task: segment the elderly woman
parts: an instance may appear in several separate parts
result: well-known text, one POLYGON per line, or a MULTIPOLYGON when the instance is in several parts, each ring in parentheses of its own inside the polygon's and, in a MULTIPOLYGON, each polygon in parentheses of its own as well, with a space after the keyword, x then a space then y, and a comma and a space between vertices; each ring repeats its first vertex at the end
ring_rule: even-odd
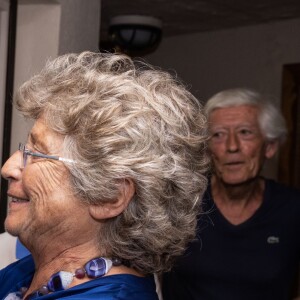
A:
POLYGON ((208 117, 210 134, 209 148, 211 153, 214 167, 209 186, 204 197, 204 209, 208 214, 200 217, 198 225, 201 239, 191 244, 185 257, 181 259, 171 273, 165 275, 163 288, 164 300, 175 300, 196 299, 264 300, 268 299, 277 300, 292 299, 293 287, 300 259, 300 193, 265 178, 260 175, 265 160, 274 156, 279 144, 284 140, 286 133, 284 119, 277 109, 260 94, 248 89, 229 89, 221 92, 212 97, 205 105, 205 110, 208 117))
POLYGON ((36 120, 26 140, 2 167, 2 176, 9 181, 8 195, 11 199, 5 225, 7 232, 19 237, 21 241, 30 251, 32 255, 9 266, 0 272, 0 299, 129 299, 148 300, 157 299, 152 273, 169 270, 175 258, 181 254, 187 244, 194 236, 199 203, 206 186, 205 174, 208 164, 206 152, 206 119, 197 100, 171 75, 141 63, 137 64, 126 56, 85 52, 79 55, 71 54, 63 56, 47 64, 44 69, 21 87, 16 99, 17 108, 27 117, 36 120))

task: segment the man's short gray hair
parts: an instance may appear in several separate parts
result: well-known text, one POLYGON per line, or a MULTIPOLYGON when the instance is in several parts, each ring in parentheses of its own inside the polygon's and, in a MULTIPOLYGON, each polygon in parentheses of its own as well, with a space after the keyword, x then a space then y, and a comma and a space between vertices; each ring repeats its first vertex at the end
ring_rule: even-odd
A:
POLYGON ((219 92, 210 98, 205 105, 204 109, 207 116, 215 109, 220 108, 248 105, 255 106, 259 108, 259 114, 258 119, 260 127, 267 141, 273 141, 278 140, 281 144, 285 140, 287 133, 286 125, 284 118, 281 113, 273 103, 265 96, 253 90, 244 88, 235 88, 233 89, 229 89, 219 92))

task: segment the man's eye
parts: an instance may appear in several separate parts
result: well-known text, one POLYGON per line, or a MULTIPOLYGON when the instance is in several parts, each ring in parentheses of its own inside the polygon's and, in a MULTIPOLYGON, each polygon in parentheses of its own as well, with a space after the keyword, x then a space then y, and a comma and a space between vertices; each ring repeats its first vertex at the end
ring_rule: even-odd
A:
POLYGON ((247 129, 243 129, 239 131, 241 132, 240 133, 243 135, 247 135, 252 134, 252 131, 247 129))
POLYGON ((253 140, 251 139, 255 138, 256 134, 256 132, 252 130, 246 129, 241 129, 239 132, 239 137, 240 135, 241 139, 249 140, 253 140))
POLYGON ((220 139, 224 137, 224 133, 222 132, 216 132, 212 133, 211 137, 214 139, 220 139))
POLYGON ((215 132, 211 135, 214 137, 219 137, 224 135, 224 133, 222 132, 215 132))

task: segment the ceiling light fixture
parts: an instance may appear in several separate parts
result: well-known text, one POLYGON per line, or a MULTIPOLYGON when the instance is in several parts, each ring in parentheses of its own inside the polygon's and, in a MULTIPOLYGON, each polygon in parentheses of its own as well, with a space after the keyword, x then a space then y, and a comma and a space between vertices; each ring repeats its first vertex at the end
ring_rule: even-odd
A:
POLYGON ((114 47, 121 51, 130 55, 138 55, 150 53, 156 49, 161 39, 162 33, 162 24, 161 20, 153 17, 140 15, 122 15, 111 18, 109 26, 109 34, 110 40, 114 47))

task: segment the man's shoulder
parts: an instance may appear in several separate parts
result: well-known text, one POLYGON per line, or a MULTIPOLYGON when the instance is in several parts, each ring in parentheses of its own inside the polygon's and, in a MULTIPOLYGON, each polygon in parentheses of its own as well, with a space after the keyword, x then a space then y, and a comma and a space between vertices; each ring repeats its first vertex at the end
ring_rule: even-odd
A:
POLYGON ((266 188, 270 193, 273 197, 275 197, 283 199, 292 199, 300 203, 300 190, 296 188, 288 186, 284 184, 271 179, 265 179, 266 183, 266 188))
POLYGON ((272 180, 266 180, 266 189, 265 193, 264 198, 266 202, 265 208, 268 208, 268 211, 279 212, 282 218, 290 219, 290 221, 294 220, 298 225, 300 220, 299 216, 300 214, 300 191, 297 189, 272 180))

